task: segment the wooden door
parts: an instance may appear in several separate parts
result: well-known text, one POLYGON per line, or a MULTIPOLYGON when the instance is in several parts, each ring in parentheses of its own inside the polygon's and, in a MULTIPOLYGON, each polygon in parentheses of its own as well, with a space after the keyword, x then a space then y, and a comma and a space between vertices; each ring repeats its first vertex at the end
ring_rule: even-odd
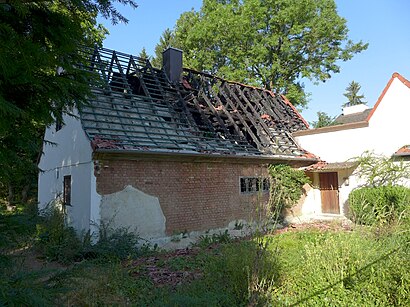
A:
POLYGON ((340 214, 338 193, 338 176, 337 172, 329 172, 325 173, 319 173, 319 182, 321 194, 322 209, 322 213, 340 214))

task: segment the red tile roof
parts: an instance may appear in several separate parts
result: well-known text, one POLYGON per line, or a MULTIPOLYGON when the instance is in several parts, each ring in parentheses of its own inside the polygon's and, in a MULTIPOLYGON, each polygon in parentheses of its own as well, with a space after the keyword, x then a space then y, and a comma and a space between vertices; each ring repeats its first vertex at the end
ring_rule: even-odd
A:
POLYGON ((402 147, 394 153, 394 155, 399 156, 409 156, 410 154, 410 145, 406 145, 402 147))
POLYGON ((305 169, 305 171, 314 172, 322 172, 340 170, 344 169, 348 169, 356 166, 358 162, 340 162, 330 163, 323 161, 321 161, 317 163, 309 166, 305 169))

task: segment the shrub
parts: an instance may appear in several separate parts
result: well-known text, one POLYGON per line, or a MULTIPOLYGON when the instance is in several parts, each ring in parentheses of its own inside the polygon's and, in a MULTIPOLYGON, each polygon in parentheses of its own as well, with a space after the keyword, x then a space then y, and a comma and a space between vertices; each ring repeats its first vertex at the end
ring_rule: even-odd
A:
POLYGON ((281 210, 286 207, 291 207, 296 204, 301 197, 303 193, 303 187, 305 184, 310 182, 310 180, 303 171, 295 169, 288 165, 278 164, 280 165, 270 165, 268 169, 271 180, 270 193, 270 208, 271 212, 274 216, 281 213, 281 210))
MULTIPOLYGON (((137 246, 139 242, 140 238, 126 228, 111 229, 106 225, 100 225, 99 234, 99 239, 97 243, 93 245, 89 244, 85 247, 84 254, 87 258, 97 258, 109 260, 123 260, 127 258, 132 258, 141 253, 141 248, 139 251, 137 246)), ((149 246, 144 246, 145 249, 149 249, 149 246)))
POLYGON ((56 206, 50 206, 42 212, 41 222, 37 223, 37 239, 36 246, 39 251, 47 260, 61 262, 59 263, 67 264, 85 259, 120 260, 136 256, 142 252, 150 249, 150 245, 145 245, 138 249, 137 245, 140 238, 133 233, 124 228, 112 229, 103 223, 99 228, 99 239, 96 244, 92 244, 91 236, 88 232, 81 240, 73 227, 66 226, 64 213, 56 206))
POLYGON ((83 246, 73 227, 68 227, 65 222, 65 214, 56 204, 51 204, 41 212, 41 217, 40 221, 37 225, 37 234, 36 249, 48 260, 61 262, 59 263, 67 264, 77 260, 81 260, 83 246))
POLYGON ((194 246, 202 247, 205 248, 213 244, 223 244, 232 242, 232 239, 230 235, 226 229, 223 233, 219 233, 210 235, 206 234, 200 236, 198 242, 195 243, 194 246))
POLYGON ((351 211, 351 218, 356 224, 371 225, 378 225, 391 224, 394 222, 401 222, 409 217, 408 213, 410 206, 410 189, 402 186, 380 186, 378 187, 365 187, 357 189, 351 192, 349 196, 349 203, 351 211))

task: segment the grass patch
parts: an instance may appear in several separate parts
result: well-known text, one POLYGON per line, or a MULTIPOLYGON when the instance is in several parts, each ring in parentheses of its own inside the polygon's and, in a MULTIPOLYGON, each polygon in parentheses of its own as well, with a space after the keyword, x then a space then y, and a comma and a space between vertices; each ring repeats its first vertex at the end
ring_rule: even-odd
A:
POLYGON ((352 232, 325 232, 305 231, 298 233, 288 233, 280 235, 277 239, 282 249, 280 260, 282 275, 280 286, 275 289, 271 296, 272 303, 281 305, 316 306, 328 305, 333 306, 347 306, 354 302, 355 306, 408 306, 410 302, 409 296, 410 290, 410 262, 409 235, 405 229, 406 234, 399 229, 382 236, 368 228, 358 228, 352 232))

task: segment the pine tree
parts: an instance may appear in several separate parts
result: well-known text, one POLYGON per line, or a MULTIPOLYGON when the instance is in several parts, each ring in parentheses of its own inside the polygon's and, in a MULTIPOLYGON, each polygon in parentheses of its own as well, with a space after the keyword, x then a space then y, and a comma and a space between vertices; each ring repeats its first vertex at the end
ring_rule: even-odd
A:
POLYGON ((364 101, 365 96, 362 94, 360 95, 358 94, 361 88, 360 84, 357 82, 354 81, 350 82, 348 87, 345 89, 346 91, 343 95, 349 100, 342 106, 345 107, 352 106, 366 103, 366 101, 364 101))
POLYGON ((151 58, 147 53, 145 48, 144 46, 139 54, 139 57, 144 60, 151 60, 151 58))
POLYGON ((162 68, 162 55, 163 51, 167 49, 169 47, 177 47, 175 37, 172 31, 168 28, 162 33, 162 35, 158 44, 156 45, 155 50, 155 55, 151 62, 152 65, 157 68, 162 68))

